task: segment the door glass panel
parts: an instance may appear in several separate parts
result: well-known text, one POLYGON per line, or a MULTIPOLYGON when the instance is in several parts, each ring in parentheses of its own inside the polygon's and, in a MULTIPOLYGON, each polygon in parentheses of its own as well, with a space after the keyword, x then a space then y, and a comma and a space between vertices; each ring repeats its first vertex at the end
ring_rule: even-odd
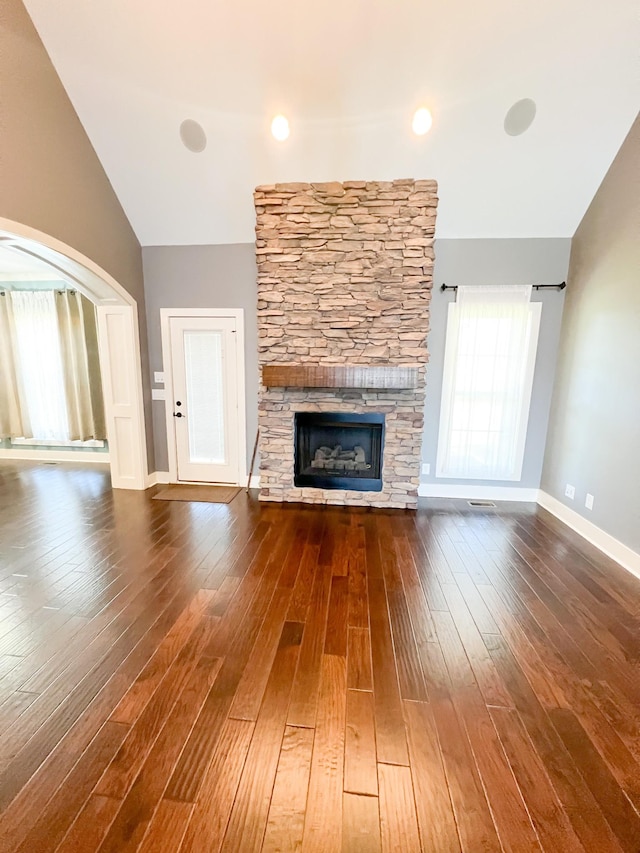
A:
POLYGON ((188 407, 186 414, 189 440, 189 461, 195 463, 226 464, 225 451, 224 397, 223 376, 223 333, 218 331, 184 331, 184 344, 186 384, 188 407))

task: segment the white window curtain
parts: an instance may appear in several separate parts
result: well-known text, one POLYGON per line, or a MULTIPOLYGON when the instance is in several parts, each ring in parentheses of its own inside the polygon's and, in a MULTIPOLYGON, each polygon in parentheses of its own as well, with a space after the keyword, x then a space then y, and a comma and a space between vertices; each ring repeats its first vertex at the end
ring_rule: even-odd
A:
POLYGON ((30 417, 32 437, 36 439, 68 439, 69 435, 63 370, 54 291, 16 291, 11 293, 19 365, 26 406, 30 417))
POLYGON ((512 286, 478 287, 458 287, 457 302, 449 305, 436 477, 515 481, 521 477, 538 336, 541 304, 530 302, 531 287, 512 286))
POLYGON ((4 291, 0 293, 0 439, 21 437, 32 438, 31 427, 25 399, 24 388, 19 367, 19 357, 12 301, 8 292, 4 291))
POLYGON ((65 397, 70 440, 77 441, 106 438, 106 432, 99 361, 95 310, 93 305, 77 291, 54 291, 54 296, 65 386, 65 397))

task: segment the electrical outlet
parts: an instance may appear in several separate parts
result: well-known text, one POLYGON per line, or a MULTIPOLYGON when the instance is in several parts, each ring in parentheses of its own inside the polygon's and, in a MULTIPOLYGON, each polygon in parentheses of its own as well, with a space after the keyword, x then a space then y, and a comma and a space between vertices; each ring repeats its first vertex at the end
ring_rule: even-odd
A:
POLYGON ((422 466, 422 474, 425 475, 430 475, 430 463, 423 463, 422 466))
POLYGON ((165 376, 163 371, 155 371, 154 374, 154 383, 159 384, 164 384, 165 380, 165 376))
POLYGON ((565 492, 565 496, 572 500, 574 500, 575 496, 575 489, 574 485, 566 484, 565 492))
POLYGON ((586 495, 585 503, 585 507, 590 510, 594 509, 593 508, 594 502, 594 497, 592 494, 588 493, 586 495))

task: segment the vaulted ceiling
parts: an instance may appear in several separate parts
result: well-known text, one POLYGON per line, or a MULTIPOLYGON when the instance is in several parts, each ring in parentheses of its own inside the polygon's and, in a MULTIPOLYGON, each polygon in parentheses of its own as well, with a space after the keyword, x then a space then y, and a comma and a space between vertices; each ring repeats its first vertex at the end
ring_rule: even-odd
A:
POLYGON ((326 0, 316 3, 287 0, 183 0, 179 3, 151 0, 26 0, 26 6, 142 245, 251 242, 254 238, 253 188, 261 183, 358 179, 434 178, 440 183, 438 237, 571 237, 637 113, 640 97, 637 51, 640 36, 636 0, 538 0, 534 3, 466 0, 326 0), (507 136, 503 124, 508 107, 523 97, 535 100, 538 112, 530 129, 521 136, 507 136), (180 141, 179 126, 187 118, 201 123, 209 142, 202 153, 191 153, 180 141), (411 133, 412 113, 423 104, 433 112, 433 128, 420 138, 411 133), (292 131, 286 143, 275 142, 268 129, 275 113, 287 115, 292 131))

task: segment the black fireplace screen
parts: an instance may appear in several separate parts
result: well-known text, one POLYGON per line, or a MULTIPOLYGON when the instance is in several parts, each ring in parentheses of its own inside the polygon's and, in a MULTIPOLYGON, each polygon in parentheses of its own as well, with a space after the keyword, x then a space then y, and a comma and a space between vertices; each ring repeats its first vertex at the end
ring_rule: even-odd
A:
POLYGON ((362 491, 382 491, 382 466, 384 435, 384 415, 376 413, 357 414, 302 412, 295 414, 295 457, 294 482, 296 486, 308 486, 327 489, 348 489, 362 491))

